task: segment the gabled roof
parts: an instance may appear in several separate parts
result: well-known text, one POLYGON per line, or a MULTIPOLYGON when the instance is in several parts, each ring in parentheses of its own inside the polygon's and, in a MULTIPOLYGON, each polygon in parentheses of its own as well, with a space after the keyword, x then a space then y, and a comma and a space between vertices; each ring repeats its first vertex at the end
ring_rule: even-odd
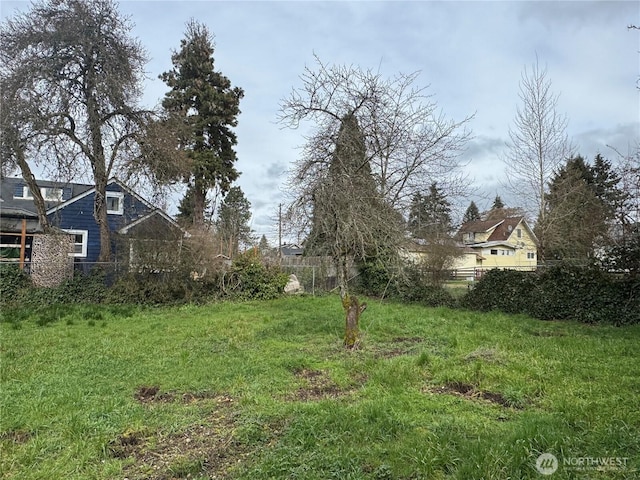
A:
POLYGON ((502 246, 513 250, 517 247, 505 241, 485 241, 487 242, 482 242, 466 245, 472 249, 478 249, 495 247, 502 246))
POLYGON ((155 216, 159 216, 172 225, 183 232, 185 236, 190 236, 186 231, 179 226, 177 222, 168 215, 162 210, 156 209, 151 211, 147 214, 139 218, 127 225, 119 229, 118 233, 127 235, 131 229, 155 216))
MULTIPOLYGON (((2 178, 0 194, 3 201, 1 211, 3 216, 14 216, 18 214, 22 216, 30 215, 37 219, 36 209, 32 199, 14 198, 15 187, 26 184, 23 178, 2 178)), ((42 180, 36 180, 37 185, 41 188, 45 187, 66 188, 71 190, 71 197, 63 201, 49 201, 45 202, 47 209, 46 214, 49 215, 94 193, 97 189, 92 185, 42 180)), ((122 189, 142 203, 149 209, 149 213, 122 228, 120 232, 126 232, 134 226, 139 224, 155 215, 159 215, 168 222, 186 233, 177 222, 162 210, 156 207, 121 182, 115 178, 111 178, 106 185, 117 184, 122 189)))
POLYGON ((523 221, 524 221, 524 217, 508 217, 501 221, 496 227, 487 240, 487 242, 498 241, 503 241, 508 239, 518 225, 523 221))
MULTIPOLYGON (((81 199, 92 194, 96 192, 96 187, 89 185, 89 188, 76 195, 74 195, 66 201, 59 203, 52 207, 47 210, 47 215, 55 212, 71 204, 76 202, 81 199)), ((125 190, 129 193, 133 195, 151 209, 155 208, 148 202, 127 187, 122 183, 115 178, 111 178, 107 183, 108 186, 115 183, 125 190)), ((40 183, 38 180, 38 184, 40 183)))
MULTIPOLYGON (((0 198, 2 202, 1 210, 3 215, 9 216, 12 211, 18 212, 18 211, 30 213, 37 216, 35 205, 31 198, 14 198, 14 194, 16 187, 27 184, 22 177, 4 177, 0 183, 0 198)), ((91 185, 58 181, 36 180, 37 185, 42 188, 52 187, 54 188, 69 189, 71 198, 75 197, 92 188, 91 185)), ((57 200, 53 201, 45 199, 45 205, 48 210, 62 203, 57 200)))
POLYGON ((460 228, 459 233, 483 233, 487 232, 501 224, 505 219, 493 219, 491 220, 485 220, 473 221, 463 224, 460 228))
MULTIPOLYGON (((490 232, 489 236, 485 241, 480 243, 483 246, 490 246, 486 243, 497 244, 501 244, 495 242, 506 242, 511 236, 518 226, 525 228, 530 236, 537 245, 538 242, 537 237, 523 216, 508 217, 479 221, 468 222, 462 225, 458 231, 458 235, 461 240, 461 234, 468 233, 486 233, 490 232)), ((473 245, 476 246, 481 245, 479 243, 473 245)))

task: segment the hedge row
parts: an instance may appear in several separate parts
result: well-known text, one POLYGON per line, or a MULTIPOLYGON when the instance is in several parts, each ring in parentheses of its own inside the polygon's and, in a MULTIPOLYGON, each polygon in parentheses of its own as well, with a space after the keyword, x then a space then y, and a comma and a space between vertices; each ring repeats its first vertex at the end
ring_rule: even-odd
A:
POLYGON ((433 285, 428 275, 416 265, 408 263, 401 270, 392 272, 374 259, 360 264, 358 268, 359 274, 353 286, 359 294, 404 302, 418 303, 431 307, 447 307, 454 308, 458 306, 457 299, 451 294, 450 290, 438 285, 433 285))
POLYGON ((288 276, 275 267, 265 265, 257 255, 252 252, 239 256, 230 268, 211 272, 196 280, 189 269, 155 273, 129 273, 117 276, 112 273, 96 269, 89 276, 79 275, 55 287, 45 288, 37 288, 32 285, 29 277, 23 273, 14 265, 0 265, 0 304, 6 305, 45 306, 59 304, 121 304, 166 305, 186 303, 202 303, 223 298, 230 299, 265 299, 274 298, 281 294, 288 280, 288 276))
POLYGON ((463 298, 462 303, 464 307, 481 311, 498 310, 508 313, 520 313, 544 320, 575 320, 586 323, 606 323, 620 325, 640 323, 640 279, 625 275, 613 275, 594 267, 584 267, 566 264, 561 264, 536 272, 523 272, 511 270, 492 270, 486 273, 473 289, 463 298))

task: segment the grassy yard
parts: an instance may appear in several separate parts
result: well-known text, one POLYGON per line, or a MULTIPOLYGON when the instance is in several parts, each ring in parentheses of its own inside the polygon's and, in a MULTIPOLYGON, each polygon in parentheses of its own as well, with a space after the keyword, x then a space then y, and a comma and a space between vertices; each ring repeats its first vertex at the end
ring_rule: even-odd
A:
MULTIPOLYGON (((540 321, 494 313, 486 314, 373 302, 362 316, 363 338, 359 350, 345 351, 341 345, 342 313, 338 297, 295 298, 264 302, 152 309, 66 306, 29 316, 6 310, 1 324, 0 465, 2 479, 203 479, 226 478, 261 479, 413 479, 640 478, 640 326, 620 328, 540 321), (536 470, 536 461, 542 453, 554 454, 559 466, 554 474, 546 478, 536 470)), ((552 469, 554 464, 547 461, 540 468, 552 469)))

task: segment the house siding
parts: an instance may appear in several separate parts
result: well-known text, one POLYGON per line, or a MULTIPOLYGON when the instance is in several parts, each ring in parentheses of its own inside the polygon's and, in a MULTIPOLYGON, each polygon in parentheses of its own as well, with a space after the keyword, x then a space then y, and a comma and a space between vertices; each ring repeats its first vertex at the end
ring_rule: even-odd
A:
MULTIPOLYGON (((87 257, 77 257, 77 262, 96 263, 100 253, 100 235, 99 228, 93 216, 95 196, 95 191, 52 212, 48 216, 51 224, 64 230, 80 230, 87 231, 87 257)), ((151 209, 136 197, 123 188, 118 183, 114 182, 107 186, 107 191, 122 193, 124 205, 123 214, 107 214, 108 223, 111 234, 112 252, 117 255, 115 239, 116 231, 135 220, 149 213, 151 209)))
POLYGON ((487 231, 475 232, 475 242, 465 244, 466 248, 474 251, 466 253, 455 261, 454 270, 470 273, 497 268, 525 270, 534 270, 537 265, 537 241, 530 233, 529 227, 522 221, 516 223, 512 221, 510 229, 506 229, 499 225, 487 231), (496 241, 496 237, 505 239, 496 241), (497 254, 491 254, 493 250, 497 254))

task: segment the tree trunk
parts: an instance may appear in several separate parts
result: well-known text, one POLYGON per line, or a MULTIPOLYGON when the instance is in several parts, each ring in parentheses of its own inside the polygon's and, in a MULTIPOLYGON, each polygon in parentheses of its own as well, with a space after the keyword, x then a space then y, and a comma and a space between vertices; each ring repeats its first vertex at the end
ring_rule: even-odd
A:
POLYGON ((17 164, 18 164, 22 174, 22 176, 30 190, 35 204, 39 223, 45 234, 50 233, 51 229, 46 213, 46 205, 39 187, 38 186, 35 178, 25 158, 23 149, 20 145, 16 145, 14 149, 17 164))
POLYGON ((107 207, 106 202, 106 185, 108 179, 103 175, 100 179, 97 174, 95 179, 96 187, 94 206, 94 217, 99 227, 100 235, 100 252, 98 262, 111 262, 111 252, 110 231, 108 223, 107 207))
POLYGON ((348 295, 348 258, 344 255, 338 255, 336 261, 338 280, 343 308, 345 312, 345 331, 344 344, 347 348, 352 349, 357 347, 359 340, 359 321, 360 315, 367 307, 366 303, 359 304, 357 297, 348 295))
POLYGON ((367 305, 366 303, 360 304, 357 298, 353 296, 346 295, 342 300, 343 307, 346 315, 346 325, 344 343, 347 348, 352 349, 357 346, 359 339, 359 322, 360 314, 366 309, 367 305))
POLYGON ((87 109, 87 116, 90 139, 90 152, 89 159, 92 167, 95 187, 94 208, 94 217, 99 228, 100 236, 100 250, 98 262, 111 262, 111 245, 106 202, 106 188, 110 171, 110 166, 108 167, 106 161, 101 127, 102 125, 100 105, 96 97, 97 83, 93 60, 90 60, 86 68, 86 83, 84 92, 87 109))
POLYGON ((207 193, 201 182, 197 178, 194 182, 193 195, 193 218, 194 226, 199 229, 204 227, 205 221, 204 216, 204 212, 206 205, 206 195, 207 193))

